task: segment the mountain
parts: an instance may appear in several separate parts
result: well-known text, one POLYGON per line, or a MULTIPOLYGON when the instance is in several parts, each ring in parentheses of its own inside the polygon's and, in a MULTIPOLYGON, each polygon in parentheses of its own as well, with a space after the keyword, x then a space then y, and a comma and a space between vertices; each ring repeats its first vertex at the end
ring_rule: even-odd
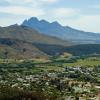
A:
POLYGON ((24 21, 22 24, 22 26, 26 26, 37 30, 38 31, 43 34, 45 34, 49 36, 54 36, 64 40, 71 41, 74 43, 79 43, 77 44, 84 43, 82 44, 96 43, 100 43, 100 34, 97 33, 87 32, 82 31, 74 29, 68 26, 63 26, 57 22, 56 21, 51 23, 47 22, 49 21, 43 20, 39 20, 35 17, 33 17, 29 19, 24 21))
MULTIPOLYGON (((0 58, 6 58, 23 59, 28 59, 40 57, 42 58, 46 58, 46 59, 50 56, 60 55, 64 53, 65 52, 76 56, 92 54, 100 54, 100 44, 88 44, 82 45, 84 44, 78 45, 73 45, 71 42, 62 40, 56 37, 48 36, 44 34, 42 34, 34 29, 32 29, 26 26, 20 26, 16 24, 6 27, 0 27, 0 58)), ((42 24, 43 23, 47 24, 48 23, 42 20, 42 24)), ((57 23, 57 22, 54 22, 56 27, 57 23)))
POLYGON ((15 39, 22 40, 26 42, 37 43, 44 43, 49 44, 64 45, 68 45, 71 43, 66 41, 65 41, 58 38, 49 36, 42 34, 41 34, 37 31, 34 29, 29 28, 25 26, 20 26, 16 24, 14 25, 9 26, 7 27, 0 27, 0 38, 6 38, 15 39))

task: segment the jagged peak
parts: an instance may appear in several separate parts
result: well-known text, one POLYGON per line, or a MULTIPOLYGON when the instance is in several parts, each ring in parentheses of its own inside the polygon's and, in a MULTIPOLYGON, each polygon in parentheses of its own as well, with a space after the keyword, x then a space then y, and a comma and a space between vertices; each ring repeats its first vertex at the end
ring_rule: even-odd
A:
POLYGON ((55 21, 51 23, 51 25, 60 26, 62 26, 56 21, 55 21))
POLYGON ((55 21, 50 24, 60 24, 56 21, 55 21))
POLYGON ((49 22, 43 19, 41 20, 40 21, 40 22, 45 23, 49 23, 49 22))
POLYGON ((23 24, 26 24, 28 21, 26 18, 23 22, 23 24))
POLYGON ((27 21, 39 21, 37 17, 32 17, 27 21))

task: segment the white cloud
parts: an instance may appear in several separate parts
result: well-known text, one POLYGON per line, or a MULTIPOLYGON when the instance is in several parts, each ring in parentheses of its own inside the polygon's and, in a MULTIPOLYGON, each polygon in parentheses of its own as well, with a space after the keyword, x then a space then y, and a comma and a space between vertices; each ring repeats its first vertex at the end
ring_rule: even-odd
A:
POLYGON ((60 0, 5 0, 1 2, 7 1, 6 2, 10 4, 7 6, 1 6, 0 8, 0 12, 5 13, 13 14, 18 15, 26 15, 31 17, 32 16, 38 16, 36 17, 41 16, 47 13, 46 9, 45 11, 46 7, 44 6, 48 6, 47 5, 55 3, 59 1, 60 0))
POLYGON ((22 0, 24 1, 18 0, 4 0, 11 4, 21 4, 22 5, 31 3, 29 4, 31 5, 37 5, 50 4, 58 2, 60 0, 22 0))
POLYGON ((99 29, 100 23, 100 15, 80 15, 80 17, 76 19, 70 20, 72 19, 63 19, 62 22, 64 25, 68 25, 73 27, 77 29, 77 28, 82 30, 94 32, 99 32, 100 34, 100 27, 99 29))
POLYGON ((65 18, 73 16, 74 16, 80 11, 78 9, 68 8, 57 8, 53 9, 51 13, 53 13, 53 15, 57 18, 65 18))
POLYGON ((100 27, 99 29, 100 23, 100 15, 86 15, 88 16, 85 15, 83 16, 81 16, 80 19, 76 20, 77 22, 76 23, 78 27, 82 27, 81 28, 89 31, 100 32, 100 27))
POLYGON ((22 16, 23 17, 15 16, 11 16, 7 17, 5 16, 4 18, 0 18, 0 24, 1 22, 0 26, 7 26, 12 25, 17 23, 20 24, 23 22, 20 20, 25 19, 26 19, 26 18, 22 16), (14 20, 13 21, 13 19, 14 19, 14 20))
POLYGON ((36 8, 23 7, 19 6, 9 6, 7 7, 0 7, 0 12, 5 13, 13 14, 17 15, 21 15, 32 16, 39 16, 44 14, 44 11, 42 9, 36 8))
MULTIPOLYGON (((4 0, 10 3, 21 3, 21 1, 22 0, 4 0)), ((25 3, 29 3, 33 1, 34 0, 23 0, 22 2, 25 3)))
POLYGON ((57 0, 40 0, 40 1, 50 3, 54 3, 59 1, 57 0))

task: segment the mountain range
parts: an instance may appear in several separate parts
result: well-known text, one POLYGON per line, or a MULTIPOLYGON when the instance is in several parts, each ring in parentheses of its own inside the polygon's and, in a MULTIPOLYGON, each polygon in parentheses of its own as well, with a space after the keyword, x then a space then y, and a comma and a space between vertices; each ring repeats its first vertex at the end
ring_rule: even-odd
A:
POLYGON ((81 44, 90 44, 88 43, 92 44, 96 43, 100 43, 100 34, 98 33, 88 32, 82 31, 72 28, 68 26, 63 26, 56 21, 51 23, 45 20, 39 20, 38 18, 34 17, 33 17, 29 19, 24 21, 22 24, 22 26, 26 26, 30 28, 35 29, 42 34, 44 34, 50 36, 54 36, 64 40, 71 41, 74 43, 81 44))
POLYGON ((50 56, 57 56, 61 55, 66 52, 67 53, 76 56, 92 54, 100 54, 100 46, 99 42, 100 34, 87 32, 76 30, 70 27, 66 27, 61 25, 57 22, 50 23, 44 20, 40 20, 40 21, 36 18, 33 17, 28 20, 24 21, 22 25, 16 25, 18 24, 8 26, 6 27, 0 27, 0 58, 6 58, 23 59, 40 58, 46 58, 46 59, 50 56))

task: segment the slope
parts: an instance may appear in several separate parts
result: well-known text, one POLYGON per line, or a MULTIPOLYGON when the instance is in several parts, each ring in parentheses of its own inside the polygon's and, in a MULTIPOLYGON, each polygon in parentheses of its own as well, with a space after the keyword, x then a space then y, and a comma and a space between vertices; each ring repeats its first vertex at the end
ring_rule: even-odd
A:
POLYGON ((0 58, 3 59, 14 59, 12 58, 17 59, 28 59, 40 57, 45 58, 49 57, 46 55, 46 54, 41 51, 31 43, 26 42, 21 40, 13 39, 4 38, 0 38, 0 58))

